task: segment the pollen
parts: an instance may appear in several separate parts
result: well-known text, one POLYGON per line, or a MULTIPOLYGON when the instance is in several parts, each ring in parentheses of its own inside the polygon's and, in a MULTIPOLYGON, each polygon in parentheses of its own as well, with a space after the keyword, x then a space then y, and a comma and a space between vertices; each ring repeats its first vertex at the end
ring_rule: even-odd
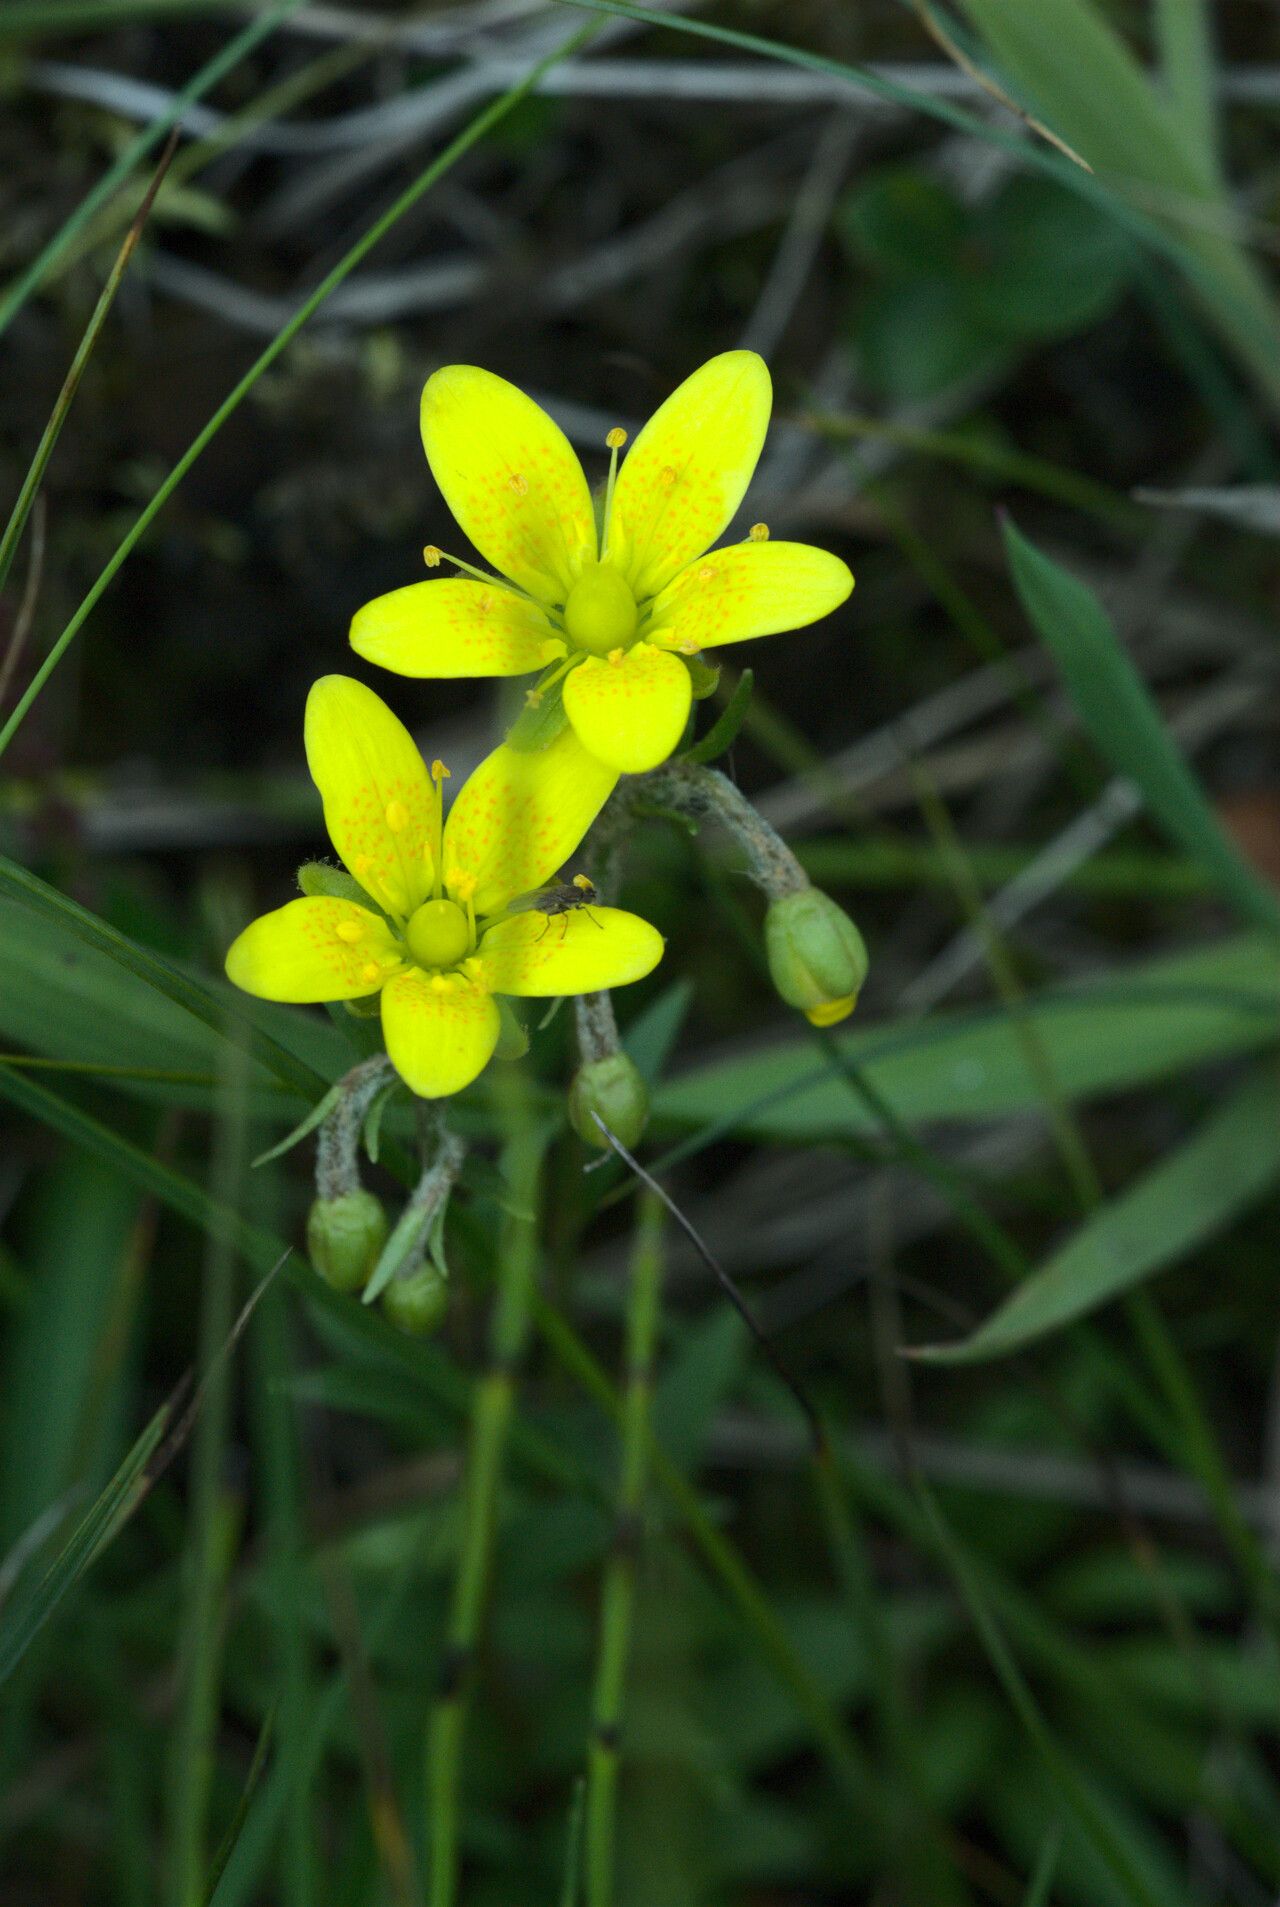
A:
POLYGON ((454 870, 448 878, 448 887, 453 896, 462 901, 474 898, 478 883, 478 877, 472 872, 461 870, 454 870))
POLYGON ((608 652, 607 659, 610 663, 616 666, 620 664, 624 659, 626 652, 622 647, 617 647, 608 652))
POLYGON ((660 469, 658 479, 662 486, 669 489, 677 482, 677 472, 673 466, 667 465, 660 469))
POLYGON ((385 819, 388 829, 394 834, 399 834, 405 830, 409 822, 408 810, 402 802, 394 798, 385 808, 385 819))
POLYGON ((618 427, 614 427, 608 433, 605 440, 606 447, 612 450, 619 450, 624 447, 628 439, 625 429, 618 427))
POLYGON ((769 539, 769 526, 763 522, 758 522, 750 527, 749 540, 754 543, 763 543, 769 539))
POLYGON ((708 581, 713 579, 716 574, 715 566, 710 564, 703 564, 697 572, 698 580, 703 581, 708 581))
POLYGON ((336 935, 340 940, 353 945, 363 937, 363 931, 359 923, 352 920, 343 920, 336 927, 336 935))
POLYGON ((508 488, 519 497, 527 494, 529 489, 529 480, 523 473, 513 472, 508 478, 508 488))
POLYGON ((370 984, 376 982, 381 976, 381 970, 377 962, 367 962, 362 968, 360 977, 362 981, 370 984))
POLYGON ((429 568, 434 568, 440 565, 442 558, 442 552, 438 547, 430 544, 425 546, 422 553, 425 566, 429 568))
POLYGON ((572 877, 572 885, 584 892, 589 892, 593 890, 594 884, 587 875, 579 873, 572 877))

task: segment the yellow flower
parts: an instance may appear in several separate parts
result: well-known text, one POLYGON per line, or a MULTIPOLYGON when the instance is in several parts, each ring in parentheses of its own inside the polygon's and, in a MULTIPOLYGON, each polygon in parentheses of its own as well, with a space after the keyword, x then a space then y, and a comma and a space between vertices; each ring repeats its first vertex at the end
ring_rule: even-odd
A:
POLYGON ((460 1091, 480 1074, 498 1042, 501 1018, 493 995, 549 997, 615 987, 644 977, 660 959, 663 941, 651 924, 628 912, 591 903, 554 918, 537 911, 506 912, 517 895, 545 884, 577 846, 616 783, 617 775, 587 754, 568 729, 538 753, 498 747, 470 777, 443 818, 443 763, 428 769, 406 729, 371 689, 336 674, 316 682, 307 701, 305 736, 309 767, 322 797, 328 835, 347 869, 373 904, 321 895, 299 898, 251 923, 229 948, 225 970, 236 985, 260 998, 301 1003, 351 1000, 380 994, 383 1031, 390 1060, 414 1093, 433 1099, 460 1091))
MULTIPOLYGON (((681 738, 691 705, 689 658, 701 650, 803 626, 830 612, 848 597, 854 581, 843 561, 812 546, 768 539, 767 527, 757 524, 746 542, 705 553, 734 517, 763 447, 771 406, 770 374, 758 354, 739 350, 716 356, 689 377, 652 416, 618 469, 625 432, 610 431, 611 467, 598 529, 586 476, 566 436, 538 405, 507 381, 483 369, 459 364, 434 373, 423 391, 421 421, 426 456, 445 499, 471 542, 500 577, 445 557, 467 575, 409 585, 366 604, 353 619, 350 642, 361 657, 413 677, 508 676, 547 670, 531 693, 534 702, 558 685, 569 721, 587 750, 618 772, 643 772, 663 762, 681 738)), ((424 553, 430 568, 443 554, 432 546, 424 553)))

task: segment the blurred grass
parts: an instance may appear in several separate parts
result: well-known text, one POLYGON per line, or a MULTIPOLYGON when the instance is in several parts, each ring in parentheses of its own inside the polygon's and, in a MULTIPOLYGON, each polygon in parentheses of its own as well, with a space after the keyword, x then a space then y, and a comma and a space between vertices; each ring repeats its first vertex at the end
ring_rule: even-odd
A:
MULTIPOLYGON (((583 34, 566 8, 420 10, 376 17, 71 0, 5 8, 7 444, 0 463, 11 496, 49 499, 50 549, 7 746, 0 898, 1 1163, 0 1895, 16 1907, 562 1901, 563 1907, 1255 1903, 1280 1888, 1274 1533, 1277 961, 1274 540, 1196 513, 1191 497, 1271 475, 1276 374, 1269 120, 1231 85, 1280 61, 1280 33, 1243 7, 962 4, 946 31, 1096 168, 1091 176, 986 106, 900 6, 759 8, 749 23, 587 1, 583 34), (591 1171, 562 1117, 567 1015, 538 1036, 520 1091, 474 1091, 457 1108, 471 1154, 449 1221, 451 1316, 423 1343, 324 1288, 295 1252, 228 1359, 234 1306, 303 1231, 307 1144, 248 1171, 359 1054, 342 1022, 235 1000, 216 974, 220 949, 254 897, 277 901, 319 830, 299 783, 297 683, 341 661, 344 615, 406 571, 427 530, 411 417, 423 371, 465 355, 545 394, 587 450, 776 306, 779 258, 791 277, 773 358, 780 418, 756 488, 774 526, 851 555, 860 587, 832 625, 765 645, 724 681, 735 772, 869 929, 873 970, 854 1026, 811 1037, 772 1003, 726 845, 645 825, 628 862, 629 897, 670 936, 663 972, 618 1008, 656 1107, 645 1157, 749 1292, 831 1430, 830 1467, 811 1464, 793 1402, 692 1258, 610 1161, 591 1171), (150 226, 115 303, 92 314, 157 143, 206 96, 226 118, 176 155, 218 217, 150 226), (160 89, 152 123, 40 91, 46 54, 160 89), (187 1453, 145 1489, 186 1368, 211 1372, 187 1453), (296 335, 380 242, 371 317, 296 335), (301 111, 364 135, 300 160, 269 139, 301 111), (246 369, 239 290, 296 311, 246 369), (415 306, 420 277, 462 250, 482 289, 415 306), (30 461, 80 340, 81 388, 60 439, 30 461), (833 184, 818 122, 840 114, 851 155, 833 184), (164 289, 174 264, 203 271, 203 311, 164 289), (128 836, 137 790, 162 794, 154 835, 128 836), (1187 496, 1176 517, 1132 500, 1138 487, 1187 496), (1000 532, 990 506, 1012 493, 1020 529, 1000 532)), ((404 690, 405 712, 479 753, 493 725, 487 694, 404 690)), ((393 1105, 375 1182, 401 1198, 412 1127, 393 1105)))

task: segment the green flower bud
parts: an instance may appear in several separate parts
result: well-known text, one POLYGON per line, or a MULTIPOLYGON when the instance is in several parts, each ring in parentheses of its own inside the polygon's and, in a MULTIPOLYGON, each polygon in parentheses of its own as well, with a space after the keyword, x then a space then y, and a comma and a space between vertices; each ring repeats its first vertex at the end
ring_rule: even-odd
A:
POLYGON ((869 965, 865 944, 855 923, 827 894, 811 885, 771 903, 765 918, 766 951, 771 975, 779 995, 787 1004, 801 1009, 815 1026, 830 1026, 847 1017, 855 1005, 869 965))
POLYGON ((576 1074, 570 1088, 568 1107, 570 1120, 575 1130, 586 1143, 599 1149, 609 1150, 609 1143, 591 1115, 596 1112, 625 1147, 633 1148, 642 1136, 648 1117, 648 1094, 643 1078, 635 1064, 625 1053, 617 1052, 583 1065, 576 1074))
POLYGON ((353 1292, 363 1288, 372 1274, 388 1235, 387 1217, 378 1198, 368 1191, 359 1190, 329 1199, 316 1198, 311 1208, 307 1224, 307 1249, 315 1270, 330 1286, 341 1292, 353 1292))
POLYGON ((407 1277, 393 1279, 382 1294, 382 1307, 390 1322, 403 1332, 413 1335, 425 1335, 435 1330, 441 1322, 447 1309, 448 1293, 447 1281, 435 1264, 426 1264, 407 1277))

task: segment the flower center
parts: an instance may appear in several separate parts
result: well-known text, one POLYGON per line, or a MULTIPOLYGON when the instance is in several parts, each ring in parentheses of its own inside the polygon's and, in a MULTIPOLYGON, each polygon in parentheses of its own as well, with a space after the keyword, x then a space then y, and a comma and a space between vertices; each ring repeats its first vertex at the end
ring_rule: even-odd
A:
POLYGON ((637 605, 631 590, 619 571, 606 562, 587 567, 570 592, 564 611, 565 625, 571 639, 578 647, 598 656, 604 656, 614 649, 627 646, 635 635, 637 620, 637 605))
POLYGON ((408 921, 406 935, 409 950, 420 965, 430 969, 452 968, 465 956, 470 947, 470 934, 466 916, 462 908, 452 900, 441 898, 428 901, 418 907, 408 921))

